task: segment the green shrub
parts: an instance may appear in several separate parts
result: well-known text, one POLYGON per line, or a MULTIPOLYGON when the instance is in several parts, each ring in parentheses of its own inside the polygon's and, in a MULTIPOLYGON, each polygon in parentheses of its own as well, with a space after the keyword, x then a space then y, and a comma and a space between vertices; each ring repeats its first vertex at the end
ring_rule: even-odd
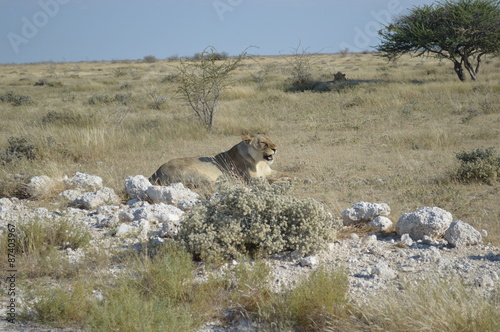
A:
POLYGON ((319 203, 312 199, 297 199, 286 194, 290 187, 289 183, 277 183, 270 185, 261 181, 256 181, 249 188, 241 185, 232 186, 222 185, 218 192, 209 200, 203 202, 189 212, 182 224, 178 237, 184 242, 191 253, 202 259, 212 261, 219 261, 247 254, 254 255, 259 253, 268 254, 290 250, 299 250, 304 254, 311 253, 320 249, 330 241, 334 239, 336 233, 331 214, 319 203))
POLYGON ((459 159, 461 163, 457 171, 457 177, 460 181, 469 182, 478 182, 491 183, 495 181, 500 174, 500 157, 496 156, 495 157, 494 148, 482 148, 469 152, 461 152, 456 155, 457 159, 459 159))

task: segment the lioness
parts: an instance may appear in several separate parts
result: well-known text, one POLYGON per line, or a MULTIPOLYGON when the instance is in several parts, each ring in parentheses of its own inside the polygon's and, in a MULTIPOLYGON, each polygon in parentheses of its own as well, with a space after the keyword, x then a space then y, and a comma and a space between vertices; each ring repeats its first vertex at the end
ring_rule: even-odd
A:
POLYGON ((227 151, 216 155, 212 157, 193 157, 173 159, 162 165, 148 180, 154 185, 166 185, 179 182, 191 187, 195 187, 214 183, 218 178, 222 176, 239 178, 246 182, 254 178, 265 178, 271 182, 289 180, 288 176, 282 173, 272 170, 270 167, 274 161, 277 147, 265 134, 260 133, 253 135, 242 135, 242 141, 227 151))

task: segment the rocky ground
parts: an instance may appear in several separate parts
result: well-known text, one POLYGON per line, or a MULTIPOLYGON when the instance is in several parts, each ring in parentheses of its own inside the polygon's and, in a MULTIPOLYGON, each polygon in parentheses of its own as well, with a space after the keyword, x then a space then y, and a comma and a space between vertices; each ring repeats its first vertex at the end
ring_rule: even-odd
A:
MULTIPOLYGON (((343 224, 369 223, 373 231, 369 236, 366 232, 357 232, 363 236, 356 235, 356 227, 346 226, 341 236, 324 250, 313 256, 305 257, 299 252, 277 254, 268 259, 273 275, 273 288, 278 291, 293 285, 320 265, 342 266, 349 272, 350 298, 362 303, 370 296, 389 290, 399 289, 404 282, 459 276, 468 285, 487 294, 500 285, 500 248, 488 244, 486 231, 471 230, 465 223, 452 222, 452 217, 448 212, 435 208, 428 208, 402 217, 396 226, 396 232, 385 232, 390 226, 390 208, 385 204, 379 204, 360 202, 343 212, 343 224)), ((79 173, 71 178, 57 180, 46 178, 31 180, 29 189, 32 197, 42 197, 46 191, 58 187, 64 188, 59 197, 69 203, 69 208, 52 210, 41 208, 29 201, 7 198, 0 199, 0 226, 5 233, 7 223, 44 218, 53 219, 70 216, 75 222, 83 224, 90 229, 96 241, 105 240, 110 245, 120 246, 146 240, 160 242, 176 233, 183 213, 195 204, 199 197, 194 193, 180 186, 166 187, 151 186, 143 176, 128 178, 125 185, 132 200, 122 205, 112 189, 103 187, 100 178, 79 173)), ((0 331, 59 331, 54 329, 14 324, 1 320, 0 331)), ((224 331, 216 321, 206 326, 202 331, 224 331)), ((78 253, 68 251, 68 259, 78 259, 78 253)), ((253 330, 247 321, 238 330, 253 330)), ((2 300, 2 317, 5 317, 6 298, 2 300)))

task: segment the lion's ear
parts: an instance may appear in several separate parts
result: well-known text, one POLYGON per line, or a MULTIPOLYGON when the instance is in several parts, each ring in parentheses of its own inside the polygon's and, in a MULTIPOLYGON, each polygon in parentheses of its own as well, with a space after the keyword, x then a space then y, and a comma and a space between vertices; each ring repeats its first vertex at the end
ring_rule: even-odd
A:
POLYGON ((246 144, 250 144, 253 138, 253 137, 247 134, 243 133, 242 134, 242 139, 246 144))

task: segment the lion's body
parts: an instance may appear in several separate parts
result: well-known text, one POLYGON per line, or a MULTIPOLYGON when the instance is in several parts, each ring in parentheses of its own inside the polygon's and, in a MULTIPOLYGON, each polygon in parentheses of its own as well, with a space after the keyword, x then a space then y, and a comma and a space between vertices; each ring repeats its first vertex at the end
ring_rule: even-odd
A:
POLYGON ((167 185, 172 183, 181 182, 189 186, 199 186, 213 183, 222 176, 230 178, 239 178, 246 182, 254 178, 265 178, 272 182, 277 181, 286 177, 286 175, 273 170, 270 167, 274 160, 274 156, 276 151, 276 145, 266 136, 262 134, 248 136, 244 136, 243 141, 234 146, 229 150, 216 155, 212 157, 193 157, 173 159, 161 166, 149 179, 152 184, 159 185, 167 185))

